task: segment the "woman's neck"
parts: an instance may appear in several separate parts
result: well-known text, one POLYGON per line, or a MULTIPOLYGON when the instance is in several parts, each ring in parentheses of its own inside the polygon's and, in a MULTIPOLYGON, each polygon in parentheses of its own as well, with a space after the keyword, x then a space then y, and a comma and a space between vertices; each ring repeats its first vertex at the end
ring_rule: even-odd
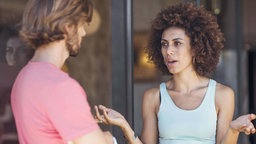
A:
POLYGON ((198 75, 195 71, 191 71, 191 72, 182 73, 173 75, 172 82, 170 86, 170 88, 176 91, 178 91, 184 93, 189 93, 194 90, 198 88, 202 87, 209 84, 208 83, 209 79, 205 77, 198 75))

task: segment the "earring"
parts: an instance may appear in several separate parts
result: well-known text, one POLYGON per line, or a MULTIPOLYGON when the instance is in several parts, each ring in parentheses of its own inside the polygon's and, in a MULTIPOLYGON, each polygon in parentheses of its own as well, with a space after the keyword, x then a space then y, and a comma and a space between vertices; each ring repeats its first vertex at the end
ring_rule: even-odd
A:
POLYGON ((195 64, 196 60, 196 58, 194 57, 192 57, 192 63, 195 64))

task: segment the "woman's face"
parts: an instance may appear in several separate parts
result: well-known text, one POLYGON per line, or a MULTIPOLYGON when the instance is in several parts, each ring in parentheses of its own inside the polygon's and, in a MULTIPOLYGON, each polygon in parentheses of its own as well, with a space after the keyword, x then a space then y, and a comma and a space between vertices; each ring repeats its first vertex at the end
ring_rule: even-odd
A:
POLYGON ((175 27, 172 27, 165 29, 162 34, 161 45, 161 52, 163 56, 165 64, 167 67, 170 73, 172 73, 174 75, 180 73, 184 71, 191 70, 189 71, 193 70, 192 60, 192 56, 190 42, 190 38, 186 35, 185 31, 181 28, 175 27))
POLYGON ((12 37, 7 41, 6 48, 6 60, 8 65, 12 66, 16 66, 21 67, 25 65, 29 60, 31 57, 33 53, 32 52, 33 50, 27 47, 23 41, 18 37, 12 37))

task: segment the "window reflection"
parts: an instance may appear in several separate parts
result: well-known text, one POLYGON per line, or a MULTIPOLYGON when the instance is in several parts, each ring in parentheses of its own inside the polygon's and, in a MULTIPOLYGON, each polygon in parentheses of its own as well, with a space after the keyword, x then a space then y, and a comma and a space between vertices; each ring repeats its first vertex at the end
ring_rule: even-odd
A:
POLYGON ((0 99, 0 144, 19 144, 14 120, 11 109, 10 104, 10 98, 11 88, 14 81, 19 71, 27 62, 31 58, 33 54, 33 50, 26 46, 24 42, 19 38, 19 25, 24 7, 26 2, 25 0, 0 0, 0 14, 1 12, 0 19, 0 68, 0 99))

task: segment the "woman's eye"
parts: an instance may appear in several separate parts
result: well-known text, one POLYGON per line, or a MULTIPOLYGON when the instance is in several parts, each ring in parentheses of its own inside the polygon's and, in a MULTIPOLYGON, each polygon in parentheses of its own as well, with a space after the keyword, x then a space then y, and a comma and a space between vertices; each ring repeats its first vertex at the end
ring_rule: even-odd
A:
POLYGON ((164 48, 168 47, 168 44, 164 42, 161 42, 161 47, 164 48))
POLYGON ((13 49, 9 48, 6 48, 6 52, 11 53, 13 52, 13 49))
POLYGON ((178 41, 175 41, 174 43, 174 47, 175 45, 176 47, 181 45, 182 43, 178 41))

